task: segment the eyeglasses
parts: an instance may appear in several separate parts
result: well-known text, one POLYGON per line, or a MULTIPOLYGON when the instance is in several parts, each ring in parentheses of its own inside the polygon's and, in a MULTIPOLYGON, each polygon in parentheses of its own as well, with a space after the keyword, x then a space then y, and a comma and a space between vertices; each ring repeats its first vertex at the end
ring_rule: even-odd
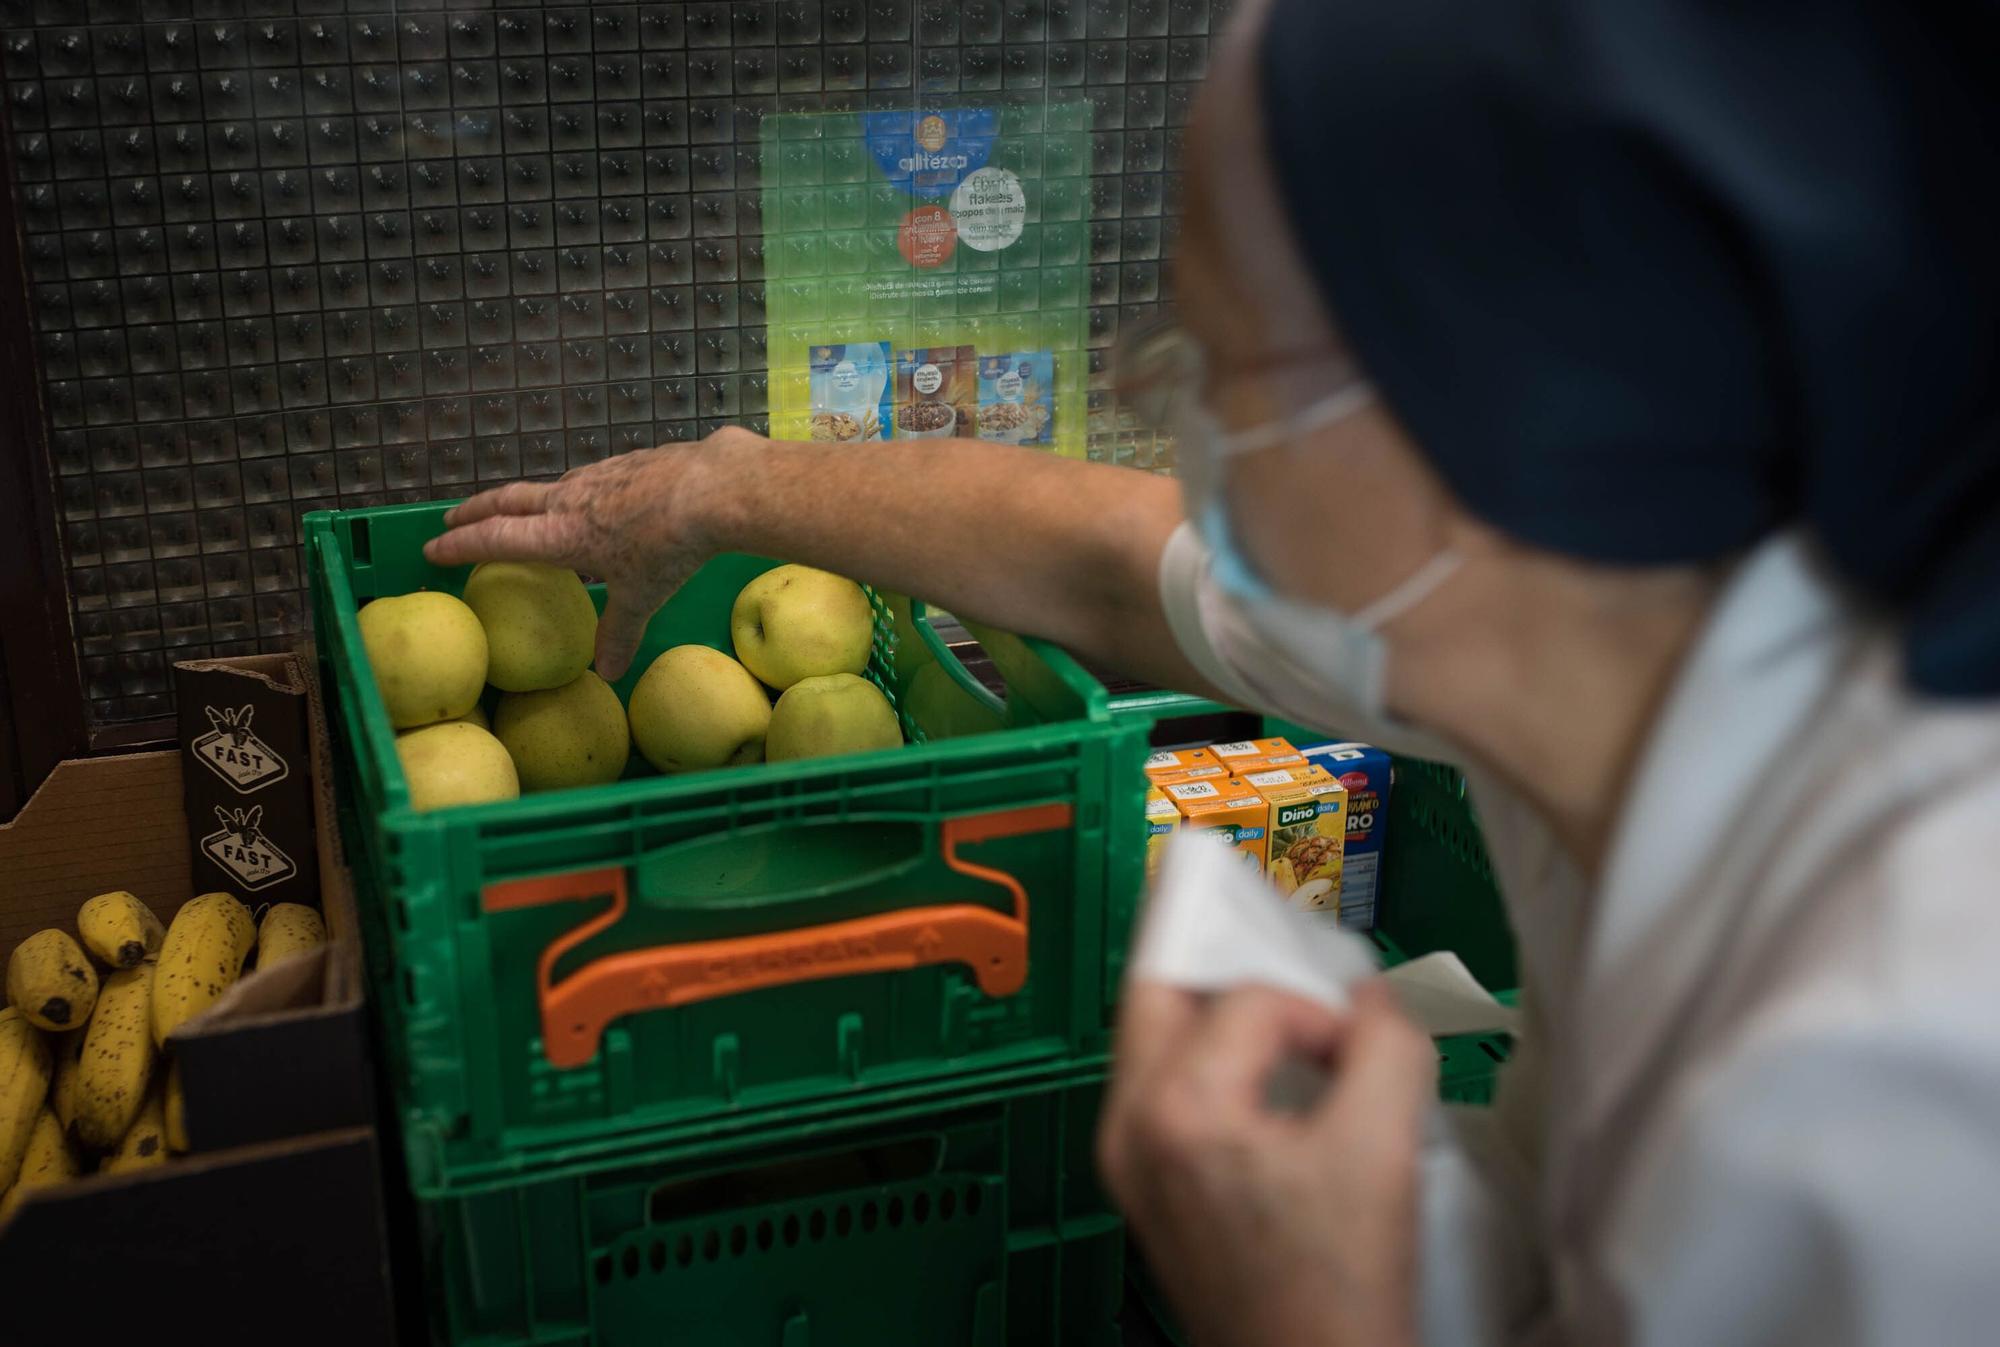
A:
MULTIPOLYGON (((1212 373, 1202 346, 1175 317, 1162 315, 1121 331, 1111 354, 1112 383, 1120 406, 1153 432, 1171 434, 1187 401, 1204 396, 1212 373)), ((1346 389, 1366 382, 1366 374, 1341 349, 1317 345, 1259 356, 1257 371, 1240 376, 1266 385, 1277 410, 1290 411, 1313 406, 1346 389)))

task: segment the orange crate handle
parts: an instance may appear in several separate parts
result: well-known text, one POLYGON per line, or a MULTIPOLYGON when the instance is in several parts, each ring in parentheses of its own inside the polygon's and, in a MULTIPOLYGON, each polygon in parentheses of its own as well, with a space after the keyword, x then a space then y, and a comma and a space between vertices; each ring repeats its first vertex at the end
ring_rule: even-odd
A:
POLYGON ((1012 916, 969 903, 927 906, 773 933, 660 946, 595 959, 556 984, 552 974, 561 956, 622 919, 628 907, 627 869, 620 867, 495 883, 484 888, 481 905, 489 912, 606 895, 613 900, 607 910, 549 943, 539 959, 537 981, 545 1056, 557 1069, 582 1065, 596 1056, 604 1027, 623 1015, 791 983, 952 962, 968 965, 982 991, 994 997, 1013 995, 1026 981, 1028 953, 1028 899, 1014 875, 964 860, 956 852, 961 844, 1067 828, 1073 821, 1072 805, 1052 804, 948 819, 940 827, 945 864, 960 873, 1001 886, 1012 896, 1012 916))

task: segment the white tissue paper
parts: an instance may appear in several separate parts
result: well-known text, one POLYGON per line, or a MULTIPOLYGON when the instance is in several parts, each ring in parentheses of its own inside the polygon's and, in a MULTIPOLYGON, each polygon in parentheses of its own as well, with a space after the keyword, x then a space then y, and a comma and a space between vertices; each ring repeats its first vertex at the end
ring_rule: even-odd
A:
MULTIPOLYGON (((1375 947, 1365 939, 1290 907, 1260 872, 1245 865, 1241 853, 1210 834, 1182 830, 1170 840, 1139 931, 1129 975, 1194 991, 1218 992, 1254 982, 1291 992, 1340 1010, 1348 1006, 1350 986, 1378 972, 1375 947)), ((1484 990, 1454 954, 1439 952, 1404 964, 1386 974, 1404 1009, 1418 1025, 1434 1036, 1512 1029, 1513 1013, 1484 990)))

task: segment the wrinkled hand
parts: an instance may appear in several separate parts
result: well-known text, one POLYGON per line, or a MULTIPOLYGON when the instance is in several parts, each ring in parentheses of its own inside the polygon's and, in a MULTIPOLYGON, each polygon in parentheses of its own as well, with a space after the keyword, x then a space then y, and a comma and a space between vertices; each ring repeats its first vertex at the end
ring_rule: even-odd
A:
POLYGON ((537 561, 571 568, 607 584, 608 600, 598 626, 594 667, 603 678, 615 681, 630 665, 651 615, 712 553, 693 501, 708 451, 721 442, 757 437, 731 428, 697 445, 674 444, 627 453, 570 471, 553 484, 518 482, 477 494, 445 514, 446 532, 426 545, 425 556, 436 565, 455 566, 494 560, 537 561))
POLYGON ((1112 1092, 1099 1137, 1101 1171, 1198 1347, 1407 1347, 1415 1342, 1416 1168, 1423 1117, 1435 1098, 1436 1055, 1431 1043, 1401 1015, 1382 983, 1363 985, 1346 1015, 1269 988, 1251 987, 1210 998, 1143 981, 1126 989, 1112 1092), (1302 1112, 1273 1108, 1266 1091, 1274 1069, 1291 1057, 1314 1061, 1331 1072, 1326 1087, 1302 1112))

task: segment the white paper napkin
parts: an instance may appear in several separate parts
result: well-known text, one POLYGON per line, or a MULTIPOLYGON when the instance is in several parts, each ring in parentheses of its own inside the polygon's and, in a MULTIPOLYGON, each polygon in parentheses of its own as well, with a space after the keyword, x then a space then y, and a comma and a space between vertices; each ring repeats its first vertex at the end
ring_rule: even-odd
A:
MULTIPOLYGON (((1129 975, 1196 991, 1216 992, 1251 983, 1265 984, 1344 1010, 1353 984, 1378 972, 1375 946, 1362 938, 1290 907, 1260 872, 1247 867, 1238 851, 1209 834, 1182 830, 1170 840, 1142 922, 1129 975)), ((1513 1013, 1483 989, 1454 954, 1439 952, 1410 962, 1386 974, 1407 1014, 1433 1036, 1512 1029, 1513 1013)))

